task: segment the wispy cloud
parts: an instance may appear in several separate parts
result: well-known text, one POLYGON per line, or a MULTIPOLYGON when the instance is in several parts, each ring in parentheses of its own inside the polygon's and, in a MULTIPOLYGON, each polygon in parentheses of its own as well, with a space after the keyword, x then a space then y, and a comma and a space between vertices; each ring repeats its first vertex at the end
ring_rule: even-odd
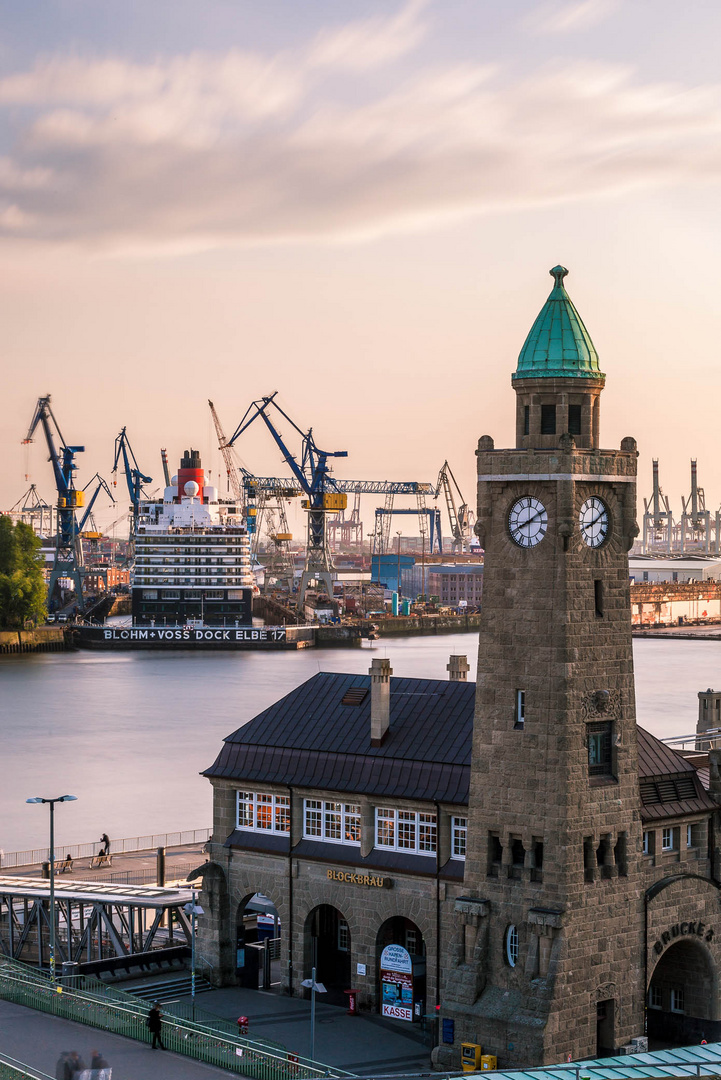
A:
POLYGON ((319 35, 304 48, 269 56, 231 50, 221 55, 197 53, 142 64, 117 58, 51 57, 0 81, 0 107, 18 131, 14 152, 0 159, 0 233, 121 250, 190 250, 215 245, 346 240, 424 226, 453 217, 613 195, 637 187, 721 179, 721 88, 642 82, 632 69, 593 62, 542 67, 514 85, 502 69, 475 64, 439 67, 401 76, 393 63, 416 48, 426 30, 424 4, 414 0, 391 17, 357 22, 319 35), (368 79, 369 71, 385 64, 383 80, 368 79))
POLYGON ((566 34, 588 30, 603 22, 619 8, 620 4, 619 0, 547 0, 523 18, 523 26, 527 31, 540 34, 566 34))

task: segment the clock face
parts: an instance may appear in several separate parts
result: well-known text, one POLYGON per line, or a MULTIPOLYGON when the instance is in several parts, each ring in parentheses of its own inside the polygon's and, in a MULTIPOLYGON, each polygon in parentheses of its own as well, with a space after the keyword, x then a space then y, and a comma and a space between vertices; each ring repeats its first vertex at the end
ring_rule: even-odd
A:
POLYGON ((548 518, 546 509, 539 499, 528 496, 524 496, 514 502, 509 512, 508 525, 510 534, 514 542, 521 547, 528 548, 535 546, 542 540, 546 533, 548 524, 548 518))
POLYGON ((589 547, 596 548, 600 547, 607 538, 609 530, 609 514, 606 506, 600 498, 594 496, 584 502, 579 513, 579 521, 582 538, 589 547))

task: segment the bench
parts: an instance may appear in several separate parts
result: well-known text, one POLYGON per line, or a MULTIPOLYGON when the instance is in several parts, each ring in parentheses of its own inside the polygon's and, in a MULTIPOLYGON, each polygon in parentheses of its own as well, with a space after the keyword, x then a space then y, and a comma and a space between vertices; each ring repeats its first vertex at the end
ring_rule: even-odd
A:
POLYGON ((98 854, 100 855, 93 855, 91 862, 91 869, 94 869, 98 866, 112 866, 112 855, 98 854))
POLYGON ((73 868, 73 859, 65 859, 56 866, 56 874, 61 874, 67 872, 72 872, 73 868))

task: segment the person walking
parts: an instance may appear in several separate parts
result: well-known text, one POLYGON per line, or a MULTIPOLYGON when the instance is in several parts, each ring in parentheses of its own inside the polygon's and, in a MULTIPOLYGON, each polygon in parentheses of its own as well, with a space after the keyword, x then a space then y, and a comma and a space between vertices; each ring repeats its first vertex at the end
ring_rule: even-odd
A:
POLYGON ((72 1080, 72 1075, 70 1067, 70 1052, 65 1051, 61 1053, 56 1066, 56 1080, 72 1080))
POLYGON ((80 1054, 76 1051, 72 1051, 69 1055, 68 1060, 69 1074, 70 1080, 74 1080, 75 1077, 86 1069, 85 1064, 80 1054))
POLYGON ((97 1050, 91 1050, 92 1057, 91 1060, 91 1069, 96 1070, 109 1068, 109 1064, 102 1054, 102 1053, 97 1050))
POLYGON ((152 1034, 152 1049, 156 1049, 158 1044, 162 1050, 166 1050, 161 1039, 162 1017, 159 1002, 154 1003, 148 1014, 147 1022, 147 1026, 152 1034))

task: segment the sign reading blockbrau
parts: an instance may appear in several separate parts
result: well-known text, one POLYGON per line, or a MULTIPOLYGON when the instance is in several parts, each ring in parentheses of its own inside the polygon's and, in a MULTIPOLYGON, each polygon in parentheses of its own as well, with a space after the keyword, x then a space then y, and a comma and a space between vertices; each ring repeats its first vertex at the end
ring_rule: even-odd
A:
POLYGON ((714 937, 714 929, 702 921, 685 921, 673 925, 668 930, 663 932, 653 946, 655 952, 660 955, 666 946, 680 937, 695 936, 709 943, 714 937))
POLYGON ((327 876, 328 880, 344 883, 368 886, 382 888, 390 888, 392 884, 391 879, 372 875, 339 870, 327 869, 327 876))

